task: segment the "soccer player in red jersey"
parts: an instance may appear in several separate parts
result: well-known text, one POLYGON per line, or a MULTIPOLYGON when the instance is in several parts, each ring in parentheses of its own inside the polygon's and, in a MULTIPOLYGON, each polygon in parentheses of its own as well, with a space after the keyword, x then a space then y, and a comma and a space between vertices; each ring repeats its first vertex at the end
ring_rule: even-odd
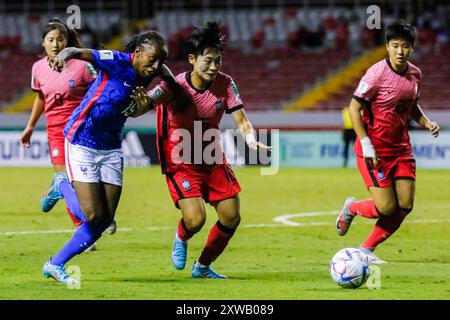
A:
POLYGON ((370 199, 357 201, 352 197, 347 198, 337 220, 337 233, 342 236, 346 234, 355 215, 377 220, 375 227, 360 249, 367 254, 371 263, 387 263, 377 257, 373 252, 377 246, 392 235, 400 226, 404 219, 413 209, 415 190, 415 175, 416 165, 408 132, 408 123, 410 116, 422 127, 428 129, 434 137, 438 137, 440 129, 438 123, 429 120, 418 104, 422 77, 420 69, 408 61, 413 51, 416 34, 415 28, 401 19, 387 26, 385 35, 388 57, 369 68, 361 80, 350 104, 350 115, 358 138, 354 147, 358 168, 371 195, 370 199))
POLYGON ((140 109, 132 116, 137 116, 150 109, 150 99, 157 102, 157 126, 159 154, 162 170, 165 175, 171 196, 177 208, 181 209, 182 216, 175 233, 172 254, 172 263, 177 270, 185 269, 188 240, 201 230, 206 220, 205 202, 209 203, 217 210, 218 220, 211 230, 202 253, 192 268, 192 277, 197 278, 207 278, 222 279, 227 278, 209 267, 224 250, 238 227, 240 220, 240 202, 238 193, 241 189, 230 166, 226 161, 220 143, 219 123, 224 113, 232 114, 237 126, 244 137, 249 147, 255 150, 259 148, 267 150, 271 148, 256 140, 254 130, 246 115, 238 90, 231 77, 221 72, 223 53, 223 38, 220 33, 218 23, 209 21, 206 25, 194 29, 187 46, 188 60, 193 67, 191 71, 181 73, 176 77, 177 83, 181 86, 182 92, 175 93, 163 82, 152 90, 145 97, 145 91, 137 91, 134 97, 140 109), (199 140, 209 129, 214 129, 218 136, 214 137, 212 144, 218 152, 213 156, 217 161, 208 161, 199 154, 206 150, 205 144, 195 151, 195 144, 205 142, 199 140), (194 154, 179 157, 180 135, 189 133, 194 154), (186 104, 181 108, 172 100, 186 93, 186 104), (202 161, 196 161, 197 156, 202 157, 202 161))
MULTIPOLYGON (((42 44, 47 55, 33 64, 31 87, 37 93, 28 123, 22 134, 21 143, 27 147, 31 147, 31 138, 36 124, 43 112, 47 121, 46 129, 47 133, 51 160, 55 173, 53 177, 52 186, 56 180, 65 180, 66 183, 60 184, 67 204, 67 210, 75 226, 79 227, 82 221, 76 217, 80 207, 75 192, 65 176, 66 169, 65 164, 64 139, 63 130, 72 112, 80 103, 88 89, 89 85, 95 80, 96 72, 89 63, 79 60, 71 60, 64 71, 60 73, 51 69, 47 61, 53 58, 66 47, 83 47, 76 32, 69 28, 58 19, 51 19, 42 32, 42 44)), ((41 207, 44 212, 49 212, 61 197, 52 197, 53 187, 42 197, 41 207)), ((115 222, 110 225, 109 233, 114 233, 116 226, 115 222)), ((95 249, 94 245, 91 249, 95 249)))

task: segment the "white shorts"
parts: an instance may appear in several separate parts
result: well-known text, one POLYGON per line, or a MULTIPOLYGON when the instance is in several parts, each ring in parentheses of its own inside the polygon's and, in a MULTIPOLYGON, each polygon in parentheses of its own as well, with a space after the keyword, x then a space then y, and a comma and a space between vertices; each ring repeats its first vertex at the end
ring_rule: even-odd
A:
POLYGON ((121 149, 105 150, 98 150, 78 145, 73 144, 65 140, 65 153, 66 169, 70 182, 74 181, 90 183, 102 182, 115 185, 122 186, 123 182, 123 155, 121 149))

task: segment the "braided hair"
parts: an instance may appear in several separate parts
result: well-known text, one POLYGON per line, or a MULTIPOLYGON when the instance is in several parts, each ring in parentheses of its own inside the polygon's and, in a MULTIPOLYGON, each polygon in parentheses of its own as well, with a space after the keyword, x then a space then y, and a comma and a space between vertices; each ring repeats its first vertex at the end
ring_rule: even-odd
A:
POLYGON ((134 52, 137 48, 143 45, 158 45, 162 47, 167 47, 167 41, 159 32, 155 31, 147 31, 149 32, 142 33, 133 37, 124 47, 123 50, 125 52, 130 53, 134 52))

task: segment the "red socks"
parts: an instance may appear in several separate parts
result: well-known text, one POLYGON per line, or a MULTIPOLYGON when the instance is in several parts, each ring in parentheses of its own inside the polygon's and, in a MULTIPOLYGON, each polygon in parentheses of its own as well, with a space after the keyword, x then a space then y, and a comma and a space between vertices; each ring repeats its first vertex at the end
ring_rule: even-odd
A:
POLYGON ((366 199, 368 200, 363 200, 352 203, 349 207, 350 212, 356 215, 358 215, 371 219, 375 219, 379 217, 380 216, 377 210, 373 199, 366 199))
POLYGON ((218 220, 217 222, 210 231, 208 238, 203 251, 198 261, 201 265, 209 266, 212 262, 216 260, 219 255, 223 252, 234 233, 236 229, 231 229, 224 226, 218 220))
POLYGON ((188 229, 182 217, 179 222, 177 232, 178 238, 184 242, 188 241, 195 233, 188 230, 188 229))
POLYGON ((396 213, 390 216, 386 216, 380 215, 378 220, 373 230, 367 239, 361 246, 373 250, 378 245, 384 241, 392 235, 400 226, 406 216, 411 210, 399 208, 396 213))

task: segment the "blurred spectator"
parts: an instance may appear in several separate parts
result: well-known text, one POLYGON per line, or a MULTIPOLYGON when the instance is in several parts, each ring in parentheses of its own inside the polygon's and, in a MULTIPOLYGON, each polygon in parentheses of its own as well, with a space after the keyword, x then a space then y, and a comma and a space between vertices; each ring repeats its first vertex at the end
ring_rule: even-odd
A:
POLYGON ((86 24, 85 28, 79 31, 79 37, 82 43, 88 48, 97 49, 99 46, 98 38, 95 32, 87 25, 86 24))
POLYGON ((339 48, 347 48, 348 46, 350 32, 349 34, 349 28, 347 20, 342 16, 341 15, 338 19, 336 30, 336 46, 339 48))

